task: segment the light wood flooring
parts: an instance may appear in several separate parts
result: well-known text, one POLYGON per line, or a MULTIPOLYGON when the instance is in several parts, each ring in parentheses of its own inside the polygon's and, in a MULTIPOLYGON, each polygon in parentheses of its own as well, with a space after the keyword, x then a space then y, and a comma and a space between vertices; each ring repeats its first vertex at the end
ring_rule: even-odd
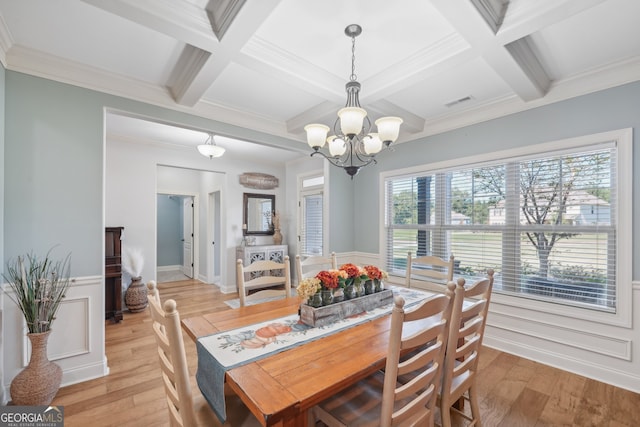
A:
MULTIPOLYGON (((483 427, 567 426, 632 427, 640 426, 640 395, 583 377, 489 348, 484 348, 480 359, 479 390, 483 427)), ((125 312, 123 321, 118 324, 106 321, 106 352, 111 374, 105 377, 61 388, 52 404, 64 405, 65 427, 142 426, 169 426, 166 405, 154 339, 151 333, 149 315, 146 311, 134 314, 125 312)), ((209 312, 231 309, 223 302, 228 299, 237 298, 237 294, 222 294, 217 287, 190 280, 178 282, 163 283, 158 285, 162 299, 175 299, 182 318, 209 312)), ((194 380, 197 363, 195 344, 185 335, 185 341, 194 393, 199 393, 194 380)))

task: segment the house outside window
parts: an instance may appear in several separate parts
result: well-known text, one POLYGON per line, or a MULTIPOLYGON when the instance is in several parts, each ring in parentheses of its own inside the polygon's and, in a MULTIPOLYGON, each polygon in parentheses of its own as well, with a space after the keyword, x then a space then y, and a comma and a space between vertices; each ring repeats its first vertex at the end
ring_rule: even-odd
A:
POLYGON ((574 141, 566 148, 557 147, 551 152, 548 144, 530 147, 518 156, 476 163, 470 161, 418 170, 402 175, 390 175, 385 178, 385 198, 386 268, 392 274, 404 276, 408 250, 417 256, 434 255, 447 259, 452 254, 456 259, 454 275, 472 281, 485 275, 488 268, 495 270, 494 292, 615 313, 617 302, 617 254, 620 249, 618 231, 631 224, 620 224, 615 218, 630 218, 630 214, 618 216, 620 197, 618 171, 620 163, 630 161, 619 156, 619 141, 593 141, 590 137, 588 143, 581 144, 574 141))

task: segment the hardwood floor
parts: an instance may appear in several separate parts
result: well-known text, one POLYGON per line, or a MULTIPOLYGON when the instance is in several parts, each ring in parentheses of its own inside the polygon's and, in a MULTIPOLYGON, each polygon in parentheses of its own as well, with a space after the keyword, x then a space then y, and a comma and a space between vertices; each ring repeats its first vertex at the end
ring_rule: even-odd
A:
MULTIPOLYGON (((484 348, 480 358, 479 390, 482 419, 484 427, 551 426, 636 427, 640 424, 640 395, 583 377, 489 348, 484 348)), ((168 426, 167 408, 161 380, 155 342, 150 329, 149 313, 145 312, 133 314, 125 311, 122 323, 106 322, 106 351, 111 374, 105 377, 61 388, 52 404, 64 406, 66 427, 105 426, 168 426)), ((178 282, 162 283, 158 285, 162 299, 175 299, 182 318, 207 312, 231 309, 223 301, 237 298, 237 294, 222 295, 217 287, 190 280, 178 282)), ((197 363, 197 359, 194 342, 184 336, 194 394, 200 394, 194 379, 197 363)), ((465 425, 457 420, 459 426, 465 425)))

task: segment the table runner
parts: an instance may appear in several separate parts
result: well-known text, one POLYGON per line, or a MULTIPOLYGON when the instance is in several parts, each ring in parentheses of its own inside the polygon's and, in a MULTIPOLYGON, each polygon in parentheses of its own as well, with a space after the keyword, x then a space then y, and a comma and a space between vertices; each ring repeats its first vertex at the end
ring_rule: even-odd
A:
MULTIPOLYGON (((312 327, 300 322, 298 313, 251 325, 198 338, 196 342, 198 361, 196 376, 197 383, 202 393, 222 423, 226 421, 226 413, 224 397, 224 377, 227 370, 286 350, 377 318, 389 313, 394 305, 390 303, 384 306, 349 317, 321 327, 312 327)), ((434 293, 415 289, 392 287, 394 296, 401 295, 405 301, 405 309, 434 295, 434 293)))

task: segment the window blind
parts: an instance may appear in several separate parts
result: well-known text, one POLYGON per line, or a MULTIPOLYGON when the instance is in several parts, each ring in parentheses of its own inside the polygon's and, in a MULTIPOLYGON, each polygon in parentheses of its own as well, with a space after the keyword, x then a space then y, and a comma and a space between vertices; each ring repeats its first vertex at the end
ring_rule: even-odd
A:
POLYGON ((474 280, 485 275, 488 267, 496 271, 494 291, 525 297, 610 311, 615 310, 616 228, 614 221, 617 202, 615 177, 617 160, 614 143, 553 154, 544 154, 441 171, 388 178, 385 183, 386 230, 387 236, 387 269, 391 274, 405 275, 407 251, 420 255, 435 255, 442 258, 455 257, 455 275, 474 280))
POLYGON ((302 220, 300 238, 300 253, 304 256, 318 256, 323 254, 323 194, 320 192, 313 194, 303 194, 301 203, 302 207, 302 220))

